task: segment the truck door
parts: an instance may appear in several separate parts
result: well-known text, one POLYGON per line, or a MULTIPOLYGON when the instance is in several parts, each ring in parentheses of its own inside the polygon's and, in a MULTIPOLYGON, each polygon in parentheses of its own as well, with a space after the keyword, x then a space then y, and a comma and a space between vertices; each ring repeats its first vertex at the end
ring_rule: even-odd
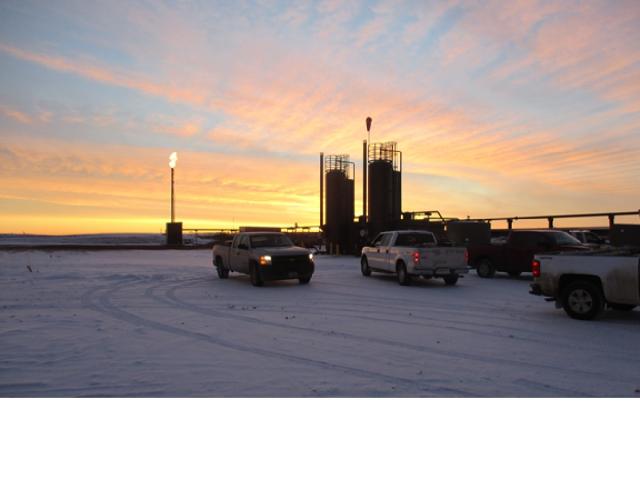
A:
POLYGON ((246 273, 248 272, 249 248, 249 237, 246 235, 241 235, 238 239, 237 244, 230 252, 230 262, 233 270, 237 272, 246 273))
POLYGON ((388 233, 390 234, 385 234, 386 236, 381 247, 381 255, 380 259, 382 266, 381 268, 388 271, 395 271, 395 266, 393 262, 391 250, 395 242, 395 238, 397 238, 397 233, 388 233))
POLYGON ((390 238, 391 234, 387 233, 383 233, 378 235, 374 241, 367 254, 367 257, 370 267, 376 269, 385 269, 384 261, 385 251, 387 247, 387 244, 390 238))

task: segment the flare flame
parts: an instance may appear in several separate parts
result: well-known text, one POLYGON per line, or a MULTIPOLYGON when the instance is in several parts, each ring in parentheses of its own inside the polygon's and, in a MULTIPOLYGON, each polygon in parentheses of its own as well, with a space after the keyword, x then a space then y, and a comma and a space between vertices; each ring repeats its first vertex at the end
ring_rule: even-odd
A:
POLYGON ((171 169, 174 169, 176 167, 177 159, 178 161, 178 156, 177 152, 173 152, 169 157, 170 160, 169 165, 171 169))

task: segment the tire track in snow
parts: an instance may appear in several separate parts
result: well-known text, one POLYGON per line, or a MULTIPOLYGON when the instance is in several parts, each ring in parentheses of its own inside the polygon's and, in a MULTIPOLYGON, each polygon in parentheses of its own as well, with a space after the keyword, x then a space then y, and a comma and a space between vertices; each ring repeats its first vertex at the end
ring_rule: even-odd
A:
MULTIPOLYGON (((423 394, 438 394, 448 396, 454 395, 459 396, 474 397, 479 395, 457 389, 432 385, 423 379, 417 380, 394 376, 358 368, 335 364, 322 360, 312 359, 300 356, 237 343, 225 340, 220 337, 169 325, 156 321, 147 319, 116 306, 111 299, 117 291, 135 282, 129 282, 110 288, 105 288, 103 293, 97 298, 97 304, 93 303, 93 295, 97 289, 88 291, 83 297, 88 307, 121 321, 125 322, 137 327, 146 327, 150 329, 207 343, 240 352, 297 363, 328 370, 403 386, 411 392, 417 391, 423 394)), ((401 392, 395 390, 396 394, 401 392)), ((151 297, 156 299, 160 297, 151 297)))
MULTIPOLYGON (((476 334, 501 339, 510 339, 538 344, 557 346, 566 349, 574 349, 606 355, 612 357, 611 353, 594 347, 577 347, 573 344, 568 344, 551 340, 546 335, 543 339, 527 338, 520 336, 514 337, 507 333, 494 333, 480 329, 478 323, 452 320, 443 321, 417 313, 414 318, 425 319, 430 323, 425 323, 387 318, 379 318, 363 315, 361 310, 338 307, 334 305, 322 305, 323 312, 316 313, 303 310, 287 308, 286 312, 304 315, 322 316, 326 313, 343 314, 348 313, 350 318, 356 318, 361 320, 404 325, 422 328, 437 328, 442 330, 476 334), (473 326, 477 328, 465 328, 449 325, 449 323, 473 326)), ((444 354, 442 350, 389 340, 340 332, 333 329, 329 331, 316 328, 285 324, 261 319, 247 315, 231 313, 226 313, 227 317, 293 330, 299 330, 324 335, 329 335, 356 340, 393 346, 398 346, 430 353, 438 352, 444 354)), ((196 280, 176 285, 165 292, 165 297, 154 296, 154 300, 166 303, 168 297, 175 305, 206 315, 211 315, 211 309, 188 303, 178 298, 175 292, 179 289, 202 283, 196 280)), ((496 359, 496 362, 519 364, 523 366, 546 368, 585 375, 601 375, 601 374, 572 369, 566 369, 549 365, 539 364, 515 360, 496 359)), ((507 327, 490 324, 481 325, 499 329, 504 328, 515 332, 542 335, 541 333, 515 327, 507 327)), ((282 311, 274 307, 260 307, 260 311, 278 313, 282 311)), ((615 355, 614 357, 622 361, 635 361, 635 359, 615 355)), ((379 314, 381 310, 378 306, 374 314, 379 314)), ((438 311, 449 313, 445 308, 438 311)), ((388 315, 398 315, 395 311, 388 315)), ((481 360, 478 358, 468 358, 474 360, 481 360)), ((610 379, 628 381, 622 379, 610 379)))
MULTIPOLYGON (((633 381, 627 378, 613 377, 601 373, 529 362, 520 360, 504 359, 497 357, 489 357, 484 355, 458 352, 447 352, 436 348, 419 345, 410 344, 403 342, 359 335, 334 330, 329 331, 312 327, 295 326, 235 313, 226 313, 222 315, 212 315, 212 309, 188 303, 178 299, 175 292, 179 289, 184 287, 184 283, 172 287, 167 290, 164 297, 149 293, 155 300, 180 309, 186 309, 196 313, 203 314, 213 318, 237 320, 254 324, 258 324, 319 335, 326 337, 336 337, 345 339, 401 348, 450 358, 476 361, 500 366, 511 365, 517 365, 528 368, 541 369, 570 374, 585 376, 591 378, 595 377, 613 381, 628 382, 633 381)), ((588 397, 587 393, 577 392, 573 394, 588 397)), ((545 386, 544 390, 548 393, 550 386, 545 386)), ((153 291, 155 287, 151 287, 148 291, 153 291)), ((532 382, 529 386, 535 386, 532 382)))

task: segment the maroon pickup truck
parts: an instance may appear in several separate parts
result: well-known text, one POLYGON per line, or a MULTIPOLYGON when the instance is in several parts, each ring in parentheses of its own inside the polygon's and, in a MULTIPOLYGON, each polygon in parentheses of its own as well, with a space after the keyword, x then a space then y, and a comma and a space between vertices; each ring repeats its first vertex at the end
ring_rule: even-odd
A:
POLYGON ((533 256, 539 253, 573 250, 589 250, 577 239, 565 232, 556 230, 515 230, 510 233, 505 242, 473 246, 468 246, 469 264, 481 278, 490 278, 497 272, 507 272, 510 276, 518 277, 522 272, 530 272, 533 256))

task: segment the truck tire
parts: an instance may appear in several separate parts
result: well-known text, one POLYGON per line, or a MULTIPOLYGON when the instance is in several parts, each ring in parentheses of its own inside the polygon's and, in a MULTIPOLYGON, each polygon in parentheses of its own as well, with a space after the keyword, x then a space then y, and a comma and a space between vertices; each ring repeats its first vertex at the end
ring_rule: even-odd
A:
POLYGON ((453 274, 445 276, 444 275, 443 279, 446 285, 452 286, 456 284, 458 281, 459 277, 460 276, 456 274, 453 274))
POLYGON ((250 265, 249 271, 251 283, 252 285, 257 287, 261 286, 265 283, 264 282, 262 278, 260 270, 258 266, 254 261, 250 265))
POLYGON ((476 266, 476 274, 482 278, 492 278, 495 274, 495 267, 491 261, 491 260, 484 258, 479 260, 476 266))
POLYGON ((561 292, 561 303, 566 313, 572 318, 582 320, 590 320, 595 318, 604 310, 604 297, 600 287, 592 281, 577 280, 568 284, 561 292))
POLYGON ((302 284, 308 284, 311 280, 312 277, 310 276, 304 276, 306 277, 302 277, 298 278, 299 283, 302 284))
POLYGON ((629 311, 633 310, 636 306, 637 305, 631 304, 630 304, 608 303, 609 307, 614 310, 619 311, 629 311))
POLYGON ((399 284, 405 286, 409 285, 411 281, 410 275, 407 273, 406 264, 402 261, 398 261, 396 267, 396 271, 397 279, 399 284))
POLYGON ((366 256, 361 257, 361 271, 362 275, 367 277, 371 275, 371 270, 368 263, 366 256))
POLYGON ((216 261, 216 270, 219 278, 222 279, 227 279, 229 275, 229 269, 228 269, 223 266, 223 262, 221 258, 217 256, 216 261))

